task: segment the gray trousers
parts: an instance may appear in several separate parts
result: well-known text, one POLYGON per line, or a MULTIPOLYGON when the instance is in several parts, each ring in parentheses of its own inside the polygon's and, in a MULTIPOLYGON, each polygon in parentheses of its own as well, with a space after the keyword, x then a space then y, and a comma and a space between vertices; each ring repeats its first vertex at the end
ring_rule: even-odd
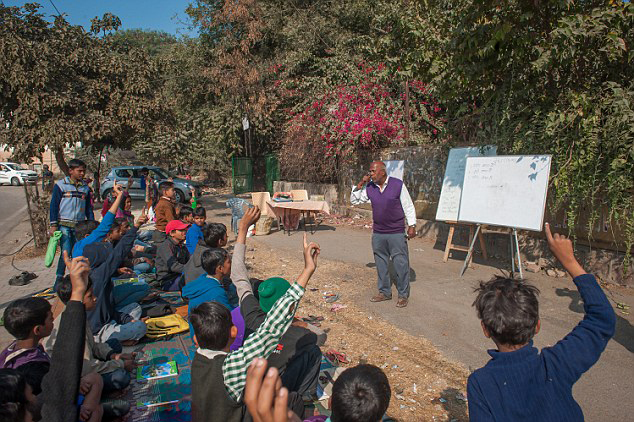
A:
POLYGON ((387 297, 392 297, 390 274, 389 273, 389 260, 392 260, 397 277, 397 281, 396 285, 399 298, 408 298, 410 290, 410 273, 408 249, 407 240, 404 233, 389 234, 373 233, 372 238, 372 246, 378 277, 378 291, 387 297))

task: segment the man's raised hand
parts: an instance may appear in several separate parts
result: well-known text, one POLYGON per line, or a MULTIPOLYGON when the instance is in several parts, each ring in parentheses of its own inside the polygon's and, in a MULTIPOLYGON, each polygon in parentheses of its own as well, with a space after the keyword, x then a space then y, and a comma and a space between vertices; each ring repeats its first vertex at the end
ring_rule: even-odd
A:
POLYGON ((545 223, 545 227, 544 229, 548 244, 553 254, 570 274, 573 278, 586 273, 575 257, 571 240, 566 237, 566 236, 558 234, 552 234, 549 223, 545 223))
POLYGON ((90 273, 90 265, 88 259, 82 256, 76 257, 71 260, 67 251, 63 251, 63 257, 66 267, 68 268, 72 287, 72 291, 70 300, 76 300, 81 302, 87 289, 89 273, 90 273))

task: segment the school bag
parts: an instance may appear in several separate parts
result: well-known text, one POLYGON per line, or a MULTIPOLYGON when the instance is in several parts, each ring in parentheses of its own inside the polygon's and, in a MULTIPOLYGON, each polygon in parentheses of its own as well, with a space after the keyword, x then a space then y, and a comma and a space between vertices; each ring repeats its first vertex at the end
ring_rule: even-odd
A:
POLYGON ((146 326, 147 330, 146 335, 147 337, 156 339, 165 337, 184 332, 189 330, 189 324, 184 318, 177 314, 172 314, 170 315, 154 318, 150 318, 146 320, 146 326))

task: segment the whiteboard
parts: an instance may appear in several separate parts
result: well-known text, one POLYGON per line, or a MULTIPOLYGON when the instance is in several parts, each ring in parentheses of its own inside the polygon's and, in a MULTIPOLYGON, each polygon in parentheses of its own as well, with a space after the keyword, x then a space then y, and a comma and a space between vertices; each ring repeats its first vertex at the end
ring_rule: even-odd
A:
POLYGON ((389 177, 393 177, 398 179, 403 180, 404 172, 404 160, 389 160, 384 162, 386 168, 386 172, 389 177))
POLYGON ((460 201, 467 157, 474 156, 496 156, 497 146, 486 146, 484 147, 476 147, 454 148, 450 150, 445 171, 441 193, 436 215, 436 220, 441 221, 457 221, 460 205, 460 201))
POLYGON ((468 157, 466 166, 458 220, 465 222, 486 224, 538 231, 542 230, 551 161, 551 155, 527 156, 468 157))

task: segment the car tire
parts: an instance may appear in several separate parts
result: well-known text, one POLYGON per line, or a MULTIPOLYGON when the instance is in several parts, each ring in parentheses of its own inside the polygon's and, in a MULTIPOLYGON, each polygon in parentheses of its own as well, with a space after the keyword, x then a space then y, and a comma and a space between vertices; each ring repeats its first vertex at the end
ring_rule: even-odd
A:
POLYGON ((12 177, 11 180, 11 185, 14 186, 19 186, 21 185, 20 180, 16 177, 12 177))
POLYGON ((180 190, 179 189, 175 189, 175 196, 174 198, 175 202, 180 203, 185 203, 185 197, 184 193, 180 190))
POLYGON ((102 198, 104 201, 108 198, 113 191, 113 189, 106 189, 108 190, 104 191, 102 198))

